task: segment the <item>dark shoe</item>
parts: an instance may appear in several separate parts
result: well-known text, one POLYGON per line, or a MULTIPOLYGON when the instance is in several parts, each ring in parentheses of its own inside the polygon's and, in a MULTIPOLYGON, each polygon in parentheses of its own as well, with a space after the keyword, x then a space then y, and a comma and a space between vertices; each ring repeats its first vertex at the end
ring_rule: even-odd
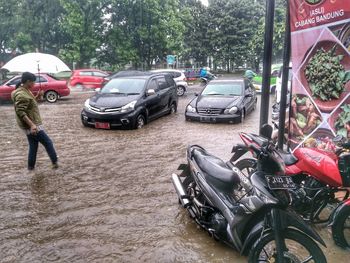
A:
POLYGON ((34 167, 32 167, 28 166, 28 170, 30 171, 34 170, 34 167))
POLYGON ((52 169, 58 169, 59 166, 58 163, 53 163, 52 165, 52 169))

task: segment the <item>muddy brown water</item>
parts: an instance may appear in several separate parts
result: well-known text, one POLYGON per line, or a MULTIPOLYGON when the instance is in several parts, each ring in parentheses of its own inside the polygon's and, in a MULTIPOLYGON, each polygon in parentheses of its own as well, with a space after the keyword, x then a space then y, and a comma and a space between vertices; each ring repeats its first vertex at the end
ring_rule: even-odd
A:
MULTIPOLYGON (((27 145, 26 138, 16 125, 14 116, 13 105, 0 105, 0 262, 238 262, 244 262, 248 260, 228 247, 214 240, 194 223, 178 204, 176 195, 170 179, 171 173, 175 172, 179 164, 185 162, 185 150, 188 144, 199 144, 209 151, 225 160, 229 160, 232 144, 239 141, 238 131, 257 132, 259 121, 259 108, 249 116, 243 124, 206 124, 186 122, 184 116, 185 106, 193 95, 189 94, 179 99, 178 113, 164 117, 150 123, 140 130, 100 130, 83 127, 80 121, 80 112, 85 99, 92 94, 76 93, 53 104, 41 103, 40 108, 46 130, 53 140, 59 156, 60 166, 58 170, 51 170, 49 158, 41 145, 39 148, 36 172, 26 171, 27 145)), ((336 247, 333 243, 329 229, 325 226, 318 229, 327 242, 327 248, 323 248, 329 262, 349 262, 350 253, 336 247)))

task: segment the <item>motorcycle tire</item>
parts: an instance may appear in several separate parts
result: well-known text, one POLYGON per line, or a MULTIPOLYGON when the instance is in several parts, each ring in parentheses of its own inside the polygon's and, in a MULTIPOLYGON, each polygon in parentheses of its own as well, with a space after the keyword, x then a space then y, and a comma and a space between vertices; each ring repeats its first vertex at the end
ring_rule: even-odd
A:
POLYGON ((247 159, 242 159, 236 162, 234 165, 236 167, 248 178, 249 178, 252 172, 256 169, 257 162, 255 159, 249 158, 245 158, 247 159))
POLYGON ((346 249, 350 249, 350 230, 347 230, 347 235, 345 235, 344 230, 350 228, 350 208, 349 206, 345 206, 336 216, 332 225, 332 234, 335 244, 340 247, 346 249), (346 226, 345 228, 346 224, 347 222, 347 228, 346 226))
MULTIPOLYGON (((308 262, 323 263, 327 262, 326 258, 324 254, 318 245, 315 241, 305 234, 299 231, 292 229, 287 229, 284 233, 285 240, 291 240, 298 243, 304 247, 308 251, 309 255, 307 256, 312 256, 313 261, 306 261, 308 262)), ((265 248, 270 242, 274 242, 274 234, 271 232, 269 232, 255 242, 250 251, 248 258, 248 263, 267 262, 276 262, 275 254, 274 249, 271 249, 272 254, 270 258, 264 259, 260 259, 261 256, 269 256, 265 248)), ((301 258, 300 252, 297 248, 292 254, 291 249, 293 247, 288 247, 288 244, 286 244, 288 250, 284 252, 284 262, 295 263, 304 262, 301 258)))

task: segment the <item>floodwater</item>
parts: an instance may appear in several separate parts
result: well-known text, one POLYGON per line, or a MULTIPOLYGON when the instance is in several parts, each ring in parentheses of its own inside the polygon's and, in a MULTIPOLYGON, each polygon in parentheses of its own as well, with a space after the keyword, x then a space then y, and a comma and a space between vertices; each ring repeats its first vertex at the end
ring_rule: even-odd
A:
MULTIPOLYGON (((260 106, 254 113, 248 116, 244 124, 206 124, 186 122, 184 116, 185 106, 194 94, 189 94, 179 99, 178 112, 174 115, 166 116, 150 123, 140 130, 100 130, 83 127, 80 121, 80 112, 85 99, 92 94, 76 93, 53 104, 41 103, 40 108, 46 130, 54 143, 59 156, 60 166, 58 170, 51 170, 49 158, 41 145, 39 149, 36 171, 30 172, 26 171, 27 142, 24 134, 20 131, 15 122, 13 105, 0 105, 0 262, 166 262, 244 262, 248 260, 228 247, 214 240, 191 220, 186 212, 178 204, 177 197, 170 179, 171 173, 175 172, 179 164, 185 162, 185 150, 188 144, 199 144, 209 151, 225 160, 229 159, 232 145, 239 141, 238 131, 246 131, 257 132, 260 106)), ((323 227, 320 232, 327 242, 327 248, 323 248, 329 262, 350 262, 346 259, 350 253, 335 247, 328 227, 323 227)))

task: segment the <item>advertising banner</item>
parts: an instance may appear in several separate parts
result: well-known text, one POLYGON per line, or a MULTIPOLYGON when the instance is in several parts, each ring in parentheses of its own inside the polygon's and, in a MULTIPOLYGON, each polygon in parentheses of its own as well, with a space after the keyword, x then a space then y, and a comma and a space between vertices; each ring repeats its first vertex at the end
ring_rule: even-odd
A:
POLYGON ((292 92, 290 116, 289 137, 292 149, 302 146, 319 148, 334 151, 335 146, 331 139, 340 134, 349 139, 350 135, 350 0, 289 0, 290 4, 291 42, 291 58, 293 75, 292 82, 292 92))

